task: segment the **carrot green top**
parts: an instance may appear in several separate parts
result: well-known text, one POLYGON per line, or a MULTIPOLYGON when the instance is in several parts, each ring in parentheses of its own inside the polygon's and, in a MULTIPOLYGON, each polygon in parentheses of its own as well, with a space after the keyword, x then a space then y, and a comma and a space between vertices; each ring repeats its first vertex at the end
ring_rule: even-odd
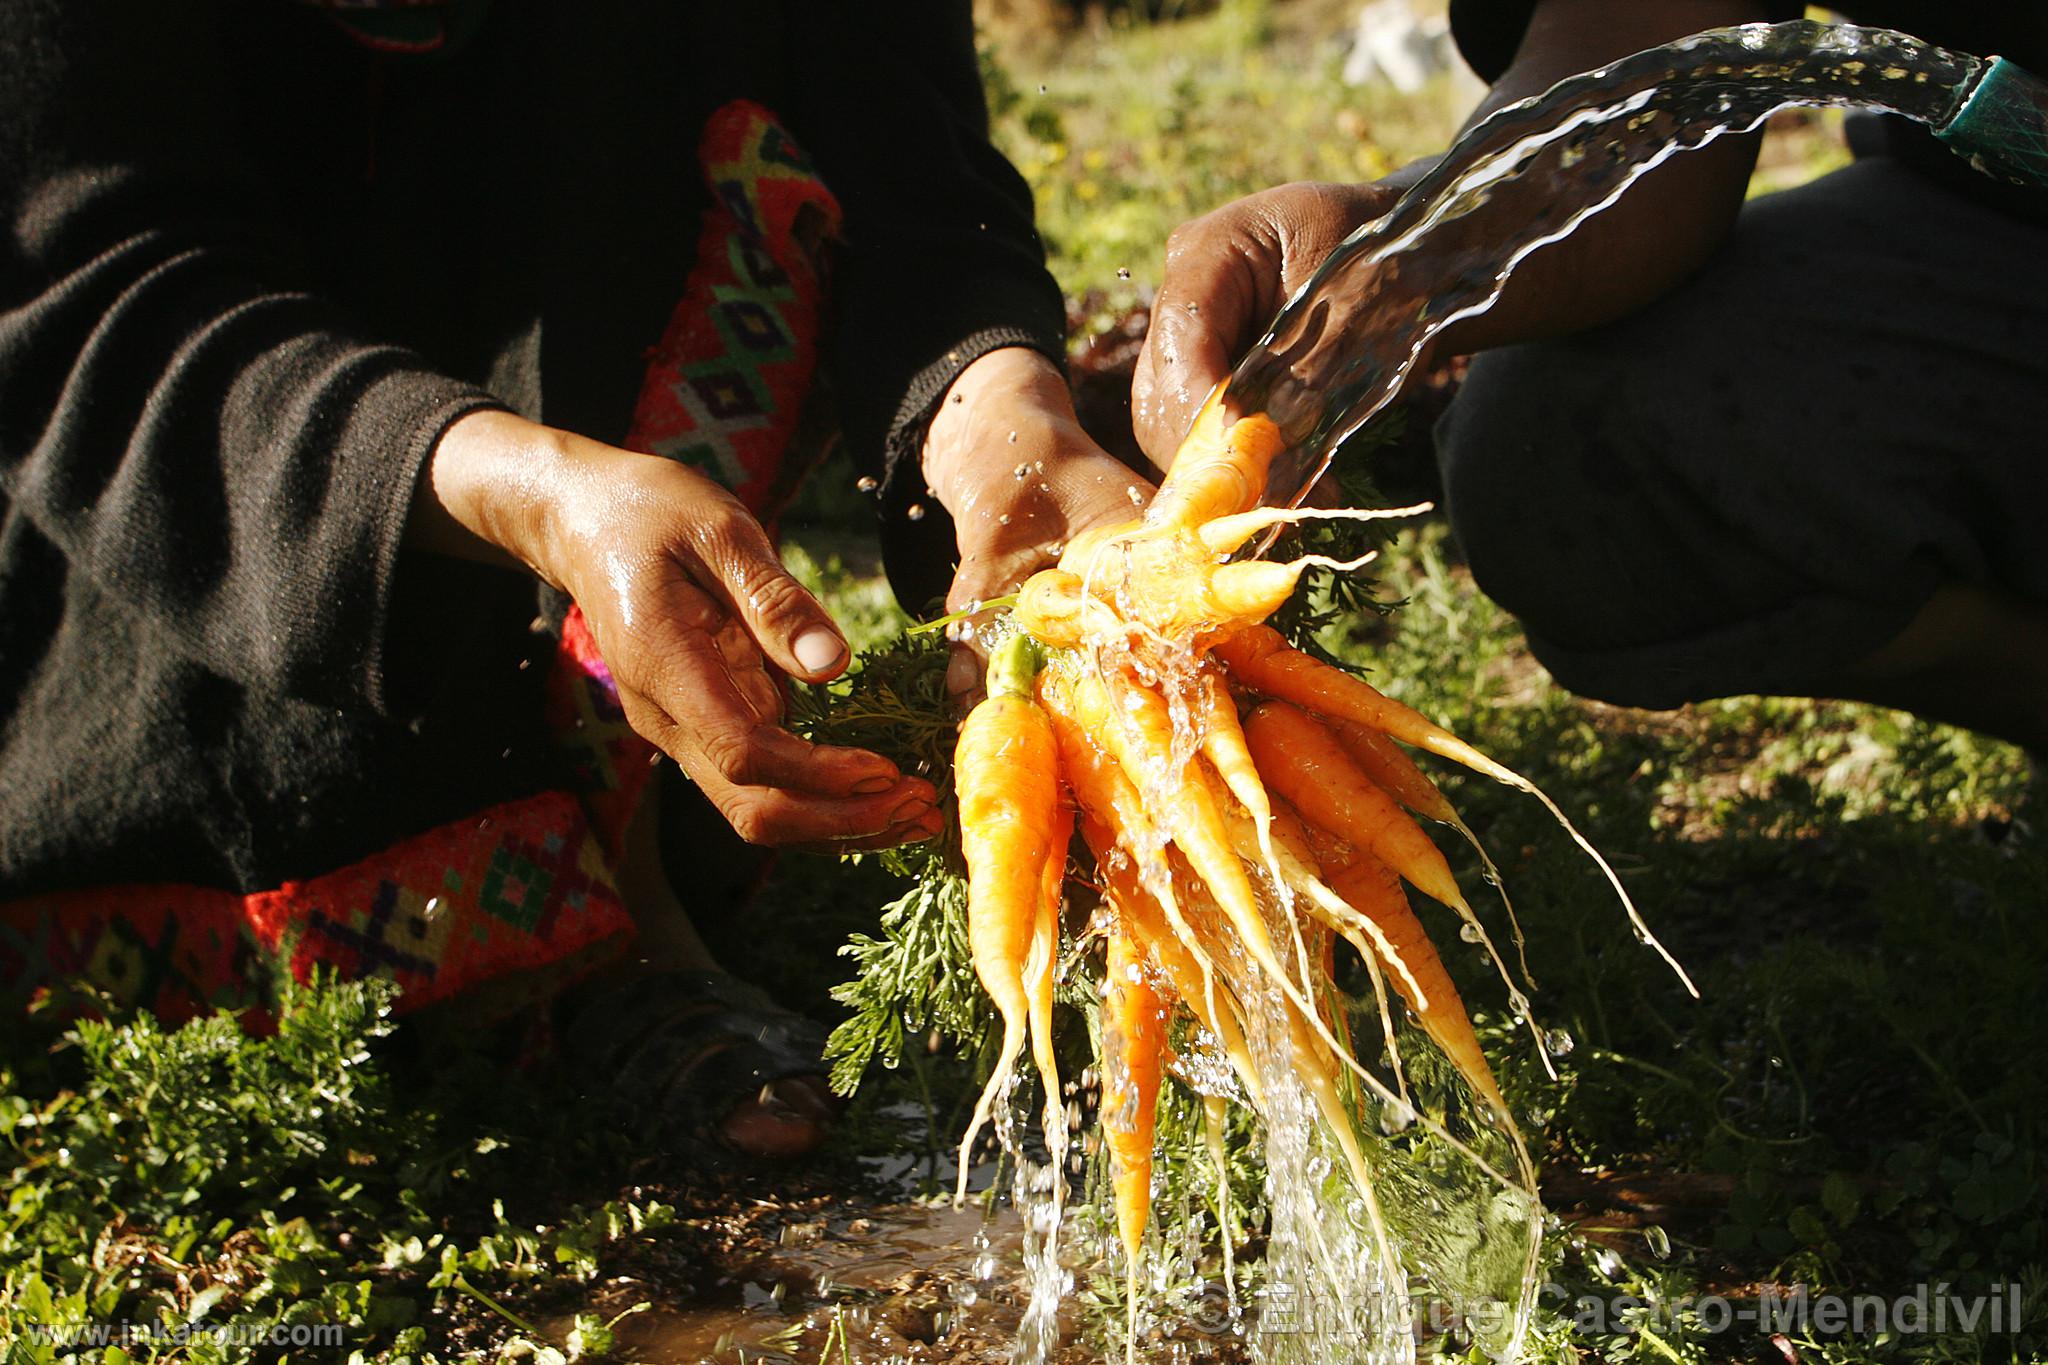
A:
POLYGON ((991 655, 986 678, 987 692, 990 697, 1011 696, 1030 698, 1034 695, 1033 683, 1044 662, 1043 653, 1035 640, 1027 632, 1017 631, 997 647, 991 655))

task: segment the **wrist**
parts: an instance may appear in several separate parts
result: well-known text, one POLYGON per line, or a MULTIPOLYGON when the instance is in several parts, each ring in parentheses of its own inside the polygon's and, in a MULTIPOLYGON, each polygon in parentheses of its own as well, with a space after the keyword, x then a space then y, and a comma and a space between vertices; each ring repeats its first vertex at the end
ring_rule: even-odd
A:
POLYGON ((488 409, 465 414, 445 429, 425 467, 408 529, 408 541, 438 552, 527 569, 554 583, 543 552, 551 534, 553 491, 566 458, 562 433, 502 410, 488 409))
MULTIPOLYGON (((980 483, 987 468, 1024 458, 1017 448, 1028 436, 1025 427, 1077 423, 1070 393, 1058 367, 1043 354, 1023 347, 1003 347, 985 354, 966 367, 947 390, 927 428, 920 461, 925 484, 948 510, 958 515, 962 496, 980 483)), ((1033 450, 1044 443, 1030 441, 1033 450)))

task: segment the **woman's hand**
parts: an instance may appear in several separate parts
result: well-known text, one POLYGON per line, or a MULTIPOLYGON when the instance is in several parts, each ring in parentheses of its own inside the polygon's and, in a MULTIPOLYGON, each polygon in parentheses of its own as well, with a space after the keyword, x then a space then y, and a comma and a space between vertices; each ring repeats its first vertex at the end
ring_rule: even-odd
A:
MULTIPOLYGON (((1011 592, 1030 574, 1055 562, 1066 541, 1095 525, 1135 518, 1152 494, 1153 486, 1102 449, 1081 429, 1064 378, 1050 360, 1026 348, 1003 348, 979 358, 958 376, 929 427, 923 460, 925 481, 954 518, 960 559, 946 605, 953 612, 1011 592)), ((981 664, 975 651, 957 649, 948 676, 949 689, 964 696, 979 687, 981 664)))
POLYGON ((782 700, 775 670, 814 683, 842 673, 850 652, 827 612, 784 568, 763 528, 730 493, 697 473, 667 459, 627 452, 498 411, 463 416, 444 433, 430 464, 408 535, 432 547, 461 550, 464 535, 498 549, 572 597, 583 611, 634 729, 676 760, 746 840, 758 843, 846 849, 880 847, 933 836, 940 826, 933 789, 872 752, 814 745, 781 728, 782 700))
POLYGON ((1163 276, 1133 381, 1133 416, 1137 437, 1149 457, 1162 469, 1168 465, 1206 397, 1294 293, 1353 230, 1390 209, 1403 186, 1389 181, 1363 185, 1296 183, 1251 195, 1179 226, 1169 237, 1163 276))
MULTIPOLYGON (((1430 156, 1369 185, 1295 183, 1252 195, 1182 225, 1169 237, 1163 278, 1134 381, 1133 416, 1140 443, 1156 464, 1167 465, 1205 398, 1324 259, 1351 231, 1382 214, 1441 158, 1430 156)), ((1725 239, 1741 206, 1761 135, 1729 136, 1651 171, 1613 206, 1577 228, 1567 239, 1524 258, 1493 307, 1444 331, 1432 353, 1456 354, 1570 334, 1626 315, 1665 293, 1702 264, 1725 239)), ((1772 11, 1758 0, 1643 0, 1623 6, 1608 0, 1538 0, 1513 63, 1466 121, 1467 129, 1507 104, 1539 94, 1567 76, 1705 29, 1770 19, 1772 11)), ((1517 224, 1489 221, 1483 210, 1462 221, 1465 233, 1507 235, 1517 224)))

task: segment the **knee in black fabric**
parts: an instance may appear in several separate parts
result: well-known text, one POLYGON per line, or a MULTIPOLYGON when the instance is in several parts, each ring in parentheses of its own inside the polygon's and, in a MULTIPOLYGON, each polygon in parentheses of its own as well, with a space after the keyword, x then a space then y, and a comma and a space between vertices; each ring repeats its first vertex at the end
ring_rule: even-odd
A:
POLYGON ((1528 346, 1478 359, 1459 395, 1436 429, 1437 451, 1451 524, 1480 588, 1527 624, 1533 634, 1588 643, 1627 634, 1621 623, 1641 612, 1626 599, 1627 579, 1615 576, 1615 549, 1605 523, 1620 514, 1634 460, 1619 448, 1603 405, 1582 374, 1541 346, 1528 346))

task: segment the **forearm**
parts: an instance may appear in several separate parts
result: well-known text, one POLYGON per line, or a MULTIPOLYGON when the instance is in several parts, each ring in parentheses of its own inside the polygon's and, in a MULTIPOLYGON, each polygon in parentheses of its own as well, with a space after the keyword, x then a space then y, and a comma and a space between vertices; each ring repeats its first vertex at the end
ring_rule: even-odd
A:
MULTIPOLYGON (((1673 159, 1641 178, 1617 203, 1583 224, 1563 241, 1541 248, 1521 263, 1491 310, 1449 328, 1439 347, 1449 353, 1461 353, 1569 334, 1625 316, 1661 296, 1699 268, 1725 239, 1743 202, 1760 135, 1724 139, 1673 159)), ((1539 94, 1563 78, 1696 31, 1768 18, 1765 6, 1752 0, 1665 0, 1614 5, 1610 0, 1548 0, 1538 8, 1515 60, 1467 122, 1468 128, 1508 103, 1539 94)), ((1421 175, 1433 161, 1396 172, 1403 186, 1421 175)))

